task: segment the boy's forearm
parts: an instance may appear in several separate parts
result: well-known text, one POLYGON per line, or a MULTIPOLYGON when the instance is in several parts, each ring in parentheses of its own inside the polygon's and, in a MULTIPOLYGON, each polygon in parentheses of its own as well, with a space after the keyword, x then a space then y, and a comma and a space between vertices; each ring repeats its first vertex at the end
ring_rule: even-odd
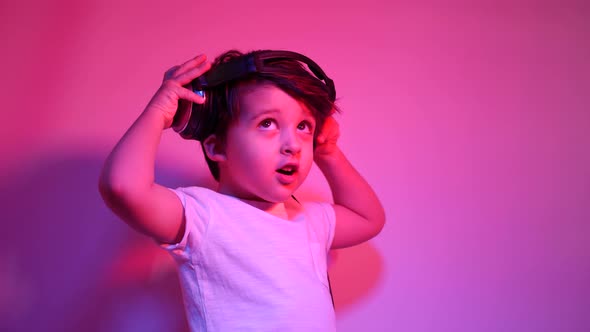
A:
POLYGON ((154 176, 155 160, 158 146, 160 142, 162 132, 164 128, 164 119, 157 111, 146 109, 138 118, 119 141, 107 159, 102 172, 100 180, 101 187, 107 187, 114 191, 143 189, 148 188, 154 183, 154 176))
POLYGON ((385 221, 385 216, 383 208, 376 194, 366 181, 351 164, 340 149, 336 148, 336 150, 328 156, 316 159, 316 163, 326 178, 330 187, 333 197, 334 203, 345 207, 369 221, 383 225, 385 221))

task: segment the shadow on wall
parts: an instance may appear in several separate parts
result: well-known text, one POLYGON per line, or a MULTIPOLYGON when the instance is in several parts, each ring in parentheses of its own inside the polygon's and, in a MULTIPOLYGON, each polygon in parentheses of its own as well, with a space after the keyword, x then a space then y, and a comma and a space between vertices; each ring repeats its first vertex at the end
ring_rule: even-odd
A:
MULTIPOLYGON (((148 238, 138 234, 116 217, 104 204, 97 190, 98 175, 103 161, 90 156, 70 155, 55 156, 24 162, 18 170, 12 170, 0 178, 0 215, 3 221, 2 238, 0 247, 0 331, 188 331, 180 290, 172 258, 148 238)), ((331 255, 332 261, 330 272, 337 311, 358 301, 376 285, 382 268, 380 255, 367 243, 357 247, 338 251, 331 255)), ((201 180, 167 170, 158 169, 156 175, 159 182, 172 187, 185 183, 205 183, 201 180)))

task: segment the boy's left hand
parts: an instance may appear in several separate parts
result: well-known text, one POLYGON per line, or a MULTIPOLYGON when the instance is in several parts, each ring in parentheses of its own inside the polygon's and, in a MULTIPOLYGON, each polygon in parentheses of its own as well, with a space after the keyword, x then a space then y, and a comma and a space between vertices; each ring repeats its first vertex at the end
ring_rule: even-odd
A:
POLYGON ((337 141, 340 135, 339 125, 333 117, 334 116, 329 116, 325 121, 322 128, 319 128, 319 132, 316 141, 316 145, 314 153, 314 159, 326 157, 338 150, 337 141))

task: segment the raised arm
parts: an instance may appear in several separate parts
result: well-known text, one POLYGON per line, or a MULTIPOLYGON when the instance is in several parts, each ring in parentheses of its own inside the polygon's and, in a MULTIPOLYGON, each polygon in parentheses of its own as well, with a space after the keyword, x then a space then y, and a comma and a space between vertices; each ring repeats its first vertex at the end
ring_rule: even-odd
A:
POLYGON ((370 186, 347 159, 336 143, 339 136, 339 126, 331 116, 326 122, 318 135, 314 158, 316 163, 326 178, 332 192, 336 217, 336 226, 332 249, 352 246, 366 241, 377 235, 385 225, 385 215, 384 210, 378 198, 370 186))
POLYGON ((203 54, 190 60, 180 66, 176 66, 167 71, 162 84, 145 109, 120 140, 108 157, 103 167, 99 180, 99 190, 105 203, 124 221, 137 230, 163 243, 173 243, 179 241, 182 236, 184 217, 182 204, 176 195, 166 188, 154 182, 155 158, 163 130, 170 127, 180 98, 202 104, 204 99, 183 86, 209 69, 210 65, 203 54))

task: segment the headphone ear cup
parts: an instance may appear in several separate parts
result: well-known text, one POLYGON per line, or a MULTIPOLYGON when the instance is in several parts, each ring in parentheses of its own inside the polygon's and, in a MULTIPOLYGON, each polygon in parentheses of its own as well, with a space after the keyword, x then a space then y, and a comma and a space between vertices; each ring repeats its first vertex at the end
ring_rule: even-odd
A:
MULTIPOLYGON (((178 99, 178 107, 174 116, 172 122, 171 126, 174 130, 182 135, 186 131, 192 111, 193 103, 194 102, 182 99, 178 99)), ((188 87, 190 86, 185 86, 188 87)))
POLYGON ((212 121, 214 116, 213 112, 211 91, 205 91, 204 94, 205 101, 203 104, 193 103, 190 111, 190 115, 187 119, 187 123, 183 131, 179 132, 181 136, 186 139, 191 139, 199 141, 202 141, 210 135, 212 121))

